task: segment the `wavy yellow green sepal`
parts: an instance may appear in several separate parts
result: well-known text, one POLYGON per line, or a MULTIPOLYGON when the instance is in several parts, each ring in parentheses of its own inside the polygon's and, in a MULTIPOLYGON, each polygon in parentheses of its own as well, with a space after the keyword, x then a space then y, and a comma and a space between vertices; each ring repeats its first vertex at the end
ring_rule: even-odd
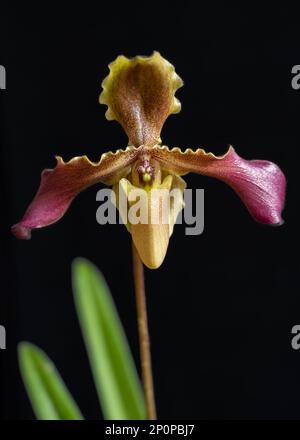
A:
POLYGON ((183 86, 183 81, 177 74, 173 65, 161 56, 158 52, 154 52, 152 56, 148 57, 138 56, 130 59, 122 55, 117 57, 116 60, 109 64, 110 73, 102 83, 103 90, 99 99, 100 103, 107 105, 106 119, 111 120, 117 120, 122 126, 128 135, 129 143, 137 147, 142 145, 151 146, 160 143, 160 132, 165 121, 170 114, 179 112, 181 108, 181 104, 175 96, 176 91, 183 86))

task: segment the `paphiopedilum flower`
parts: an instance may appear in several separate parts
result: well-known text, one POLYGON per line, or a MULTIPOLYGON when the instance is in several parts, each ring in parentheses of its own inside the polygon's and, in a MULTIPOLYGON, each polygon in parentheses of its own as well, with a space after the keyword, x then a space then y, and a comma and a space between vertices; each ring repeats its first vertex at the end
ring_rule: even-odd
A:
MULTIPOLYGON (((67 162, 58 156, 56 168, 42 171, 40 187, 22 220, 11 229, 18 238, 27 239, 31 238, 31 230, 53 224, 63 216, 75 196, 84 189, 99 182, 112 186, 118 191, 122 187, 128 196, 133 188, 145 188, 148 195, 147 202, 152 209, 154 202, 150 191, 155 188, 179 189, 179 194, 183 193, 185 183, 181 176, 191 172, 216 178, 228 184, 239 196, 254 219, 265 224, 276 225, 282 224, 281 214, 284 202, 286 184, 284 175, 276 164, 263 160, 247 160, 240 158, 231 145, 223 156, 217 156, 202 149, 190 149, 170 148, 161 144, 160 133, 165 121, 170 114, 179 112, 182 106, 175 96, 175 91, 183 85, 181 78, 176 74, 174 67, 157 52, 149 57, 136 57, 131 60, 121 55, 109 65, 110 72, 102 84, 103 90, 100 96, 100 103, 107 105, 106 119, 116 120, 121 124, 128 136, 129 142, 127 148, 103 154, 98 162, 92 162, 85 156, 75 157, 67 162)), ((145 265, 151 268, 158 268, 164 259, 177 214, 183 208, 183 197, 178 196, 177 201, 171 203, 169 223, 165 224, 161 221, 156 224, 126 224, 141 258, 145 265)))

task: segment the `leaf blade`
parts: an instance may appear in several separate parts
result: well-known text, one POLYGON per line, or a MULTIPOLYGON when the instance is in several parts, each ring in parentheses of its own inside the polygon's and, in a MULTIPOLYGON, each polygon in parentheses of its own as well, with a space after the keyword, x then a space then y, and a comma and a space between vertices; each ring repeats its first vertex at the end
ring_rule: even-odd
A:
POLYGON ((63 381, 55 366, 45 353, 35 345, 27 342, 21 342, 18 347, 18 355, 21 375, 35 414, 38 419, 43 420, 82 420, 83 416, 63 381))
POLYGON ((73 287, 75 303, 93 374, 98 395, 105 419, 146 419, 145 403, 140 383, 123 328, 107 285, 102 275, 94 265, 85 259, 77 258, 73 263, 73 287))

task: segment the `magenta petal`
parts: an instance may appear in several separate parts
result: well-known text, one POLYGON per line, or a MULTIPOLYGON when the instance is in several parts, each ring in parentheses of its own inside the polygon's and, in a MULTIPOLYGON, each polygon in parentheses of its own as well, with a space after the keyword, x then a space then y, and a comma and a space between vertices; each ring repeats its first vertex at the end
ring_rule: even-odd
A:
POLYGON ((78 191, 75 191, 74 185, 71 187, 64 182, 62 173, 60 173, 58 167, 53 170, 43 170, 41 177, 41 183, 38 191, 34 199, 28 208, 22 220, 17 224, 12 227, 12 232, 17 238, 24 239, 31 239, 31 229, 38 228, 49 225, 59 220, 64 214, 78 191))
POLYGON ((44 170, 42 173, 40 186, 37 193, 28 208, 22 220, 17 224, 12 227, 12 232, 17 238, 24 239, 31 239, 31 230, 35 228, 40 228, 54 223, 62 217, 77 194, 87 187, 98 182, 102 182, 113 185, 115 177, 120 178, 123 172, 127 174, 131 164, 134 160, 139 150, 129 147, 125 150, 119 150, 114 153, 110 152, 103 154, 99 162, 95 163, 91 162, 86 156, 76 157, 65 163, 59 156, 57 159, 57 165, 54 169, 44 170))
POLYGON ((169 149, 166 147, 155 147, 153 150, 153 155, 161 164, 166 169, 170 172, 181 174, 189 172, 193 172, 212 177, 222 180, 234 189, 244 203, 255 220, 266 224, 279 225, 283 223, 281 215, 284 206, 286 181, 284 174, 277 165, 271 162, 262 160, 246 160, 239 157, 232 146, 224 156, 216 156, 211 153, 206 153, 202 148, 195 151, 189 149, 182 151, 178 148, 169 149))
POLYGON ((240 197, 255 220, 262 223, 274 225, 279 225, 283 223, 281 215, 284 206, 285 196, 286 180, 284 174, 277 165, 269 161, 261 160, 252 160, 248 161, 241 158, 233 150, 228 161, 228 166, 224 168, 222 179, 232 187, 240 197))

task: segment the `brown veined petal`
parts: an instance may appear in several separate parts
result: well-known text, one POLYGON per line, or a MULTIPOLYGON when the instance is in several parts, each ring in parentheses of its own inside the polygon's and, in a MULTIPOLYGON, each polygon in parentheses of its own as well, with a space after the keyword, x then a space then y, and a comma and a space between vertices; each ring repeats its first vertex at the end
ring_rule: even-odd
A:
POLYGON ((132 147, 128 147, 124 150, 117 150, 115 153, 111 152, 104 153, 98 163, 91 162, 86 156, 76 157, 65 163, 61 157, 57 157, 57 166, 53 169, 47 169, 42 172, 40 186, 37 193, 34 198, 21 221, 12 227, 12 232, 17 238, 24 239, 31 239, 31 229, 40 228, 52 224, 59 220, 65 213, 75 196, 81 191, 89 186, 98 182, 102 182, 109 185, 114 183, 129 172, 131 163, 134 161, 138 153, 138 149, 132 147))
POLYGON ((271 162, 263 160, 247 160, 240 158, 231 145, 226 155, 220 156, 216 156, 211 153, 206 153, 202 148, 195 151, 188 149, 183 151, 178 148, 169 149, 167 146, 157 146, 151 150, 152 156, 161 163, 161 166, 169 172, 180 175, 193 172, 220 179, 232 187, 244 203, 255 220, 267 224, 279 225, 283 223, 281 215, 284 206, 285 196, 286 180, 283 173, 277 165, 271 162))
POLYGON ((124 56, 118 56, 116 60, 109 64, 110 73, 104 80, 102 84, 103 90, 99 99, 100 103, 108 106, 106 116, 108 120, 116 120, 122 125, 128 136, 130 144, 137 146, 145 145, 150 146, 157 144, 160 140, 160 133, 163 125, 166 119, 170 114, 179 112, 181 108, 180 102, 174 96, 177 89, 183 85, 183 81, 176 73, 173 65, 163 58, 158 52, 154 52, 152 56, 148 57, 143 57, 139 56, 129 59, 124 56))

